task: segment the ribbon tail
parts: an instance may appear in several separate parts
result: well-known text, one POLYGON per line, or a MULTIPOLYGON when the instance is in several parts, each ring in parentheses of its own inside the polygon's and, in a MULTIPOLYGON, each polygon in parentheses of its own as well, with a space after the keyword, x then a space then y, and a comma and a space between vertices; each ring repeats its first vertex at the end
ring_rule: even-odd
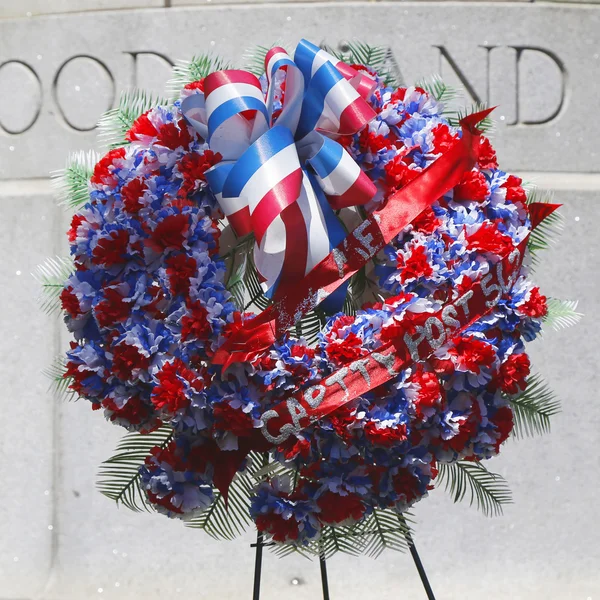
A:
POLYGON ((552 214, 563 205, 543 202, 535 202, 528 205, 532 229, 535 229, 538 225, 552 214))

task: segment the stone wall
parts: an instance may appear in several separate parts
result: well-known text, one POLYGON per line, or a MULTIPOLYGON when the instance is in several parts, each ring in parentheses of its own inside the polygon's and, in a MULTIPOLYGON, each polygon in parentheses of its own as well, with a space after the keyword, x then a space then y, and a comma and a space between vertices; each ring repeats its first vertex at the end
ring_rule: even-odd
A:
MULTIPOLYGON (((2 346, 0 370, 4 424, 0 445, 3 484, 0 489, 0 600, 80 600, 86 598, 234 598, 250 596, 253 561, 251 536, 233 543, 217 542, 167 519, 118 510, 93 488, 97 465, 109 455, 122 432, 108 425, 84 403, 62 404, 50 395, 42 371, 68 343, 59 319, 42 316, 36 305, 36 283, 29 274, 47 256, 64 254, 67 214, 53 203, 47 174, 63 165, 70 150, 97 148, 95 124, 100 114, 115 103, 122 89, 140 86, 162 93, 172 61, 210 50, 239 61, 244 49, 271 37, 294 41, 301 36, 335 45, 355 37, 389 47, 389 59, 407 82, 435 72, 465 89, 465 101, 498 104, 495 143, 503 165, 556 192, 567 221, 561 243, 549 251, 537 278, 548 295, 579 299, 587 318, 578 328, 550 334, 531 348, 532 360, 563 400, 563 413, 556 418, 551 436, 509 443, 490 467, 510 480, 516 502, 502 518, 486 519, 467 505, 455 505, 441 489, 416 507, 418 547, 439 599, 600 599, 598 524, 595 517, 597 481, 600 471, 596 452, 600 419, 595 411, 598 382, 595 347, 598 281, 593 260, 600 252, 595 219, 600 217, 600 120, 600 6, 594 4, 429 2, 369 2, 248 4, 197 0, 0 0, 0 218, 2 346)), ((329 562, 332 598, 424 598, 411 557, 389 553, 377 561, 339 556, 329 562)), ((299 558, 279 560, 267 552, 264 570, 264 598, 319 598, 318 565, 299 558)))

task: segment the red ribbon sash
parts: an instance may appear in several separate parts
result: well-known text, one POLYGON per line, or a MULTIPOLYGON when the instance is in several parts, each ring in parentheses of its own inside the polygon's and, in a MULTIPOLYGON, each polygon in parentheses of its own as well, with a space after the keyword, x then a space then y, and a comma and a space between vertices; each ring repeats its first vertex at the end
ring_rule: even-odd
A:
POLYGON ((527 239, 494 266, 492 271, 473 284, 473 286, 456 300, 443 306, 439 311, 425 318, 422 325, 414 325, 405 319, 397 324, 401 331, 394 340, 381 347, 376 351, 341 368, 325 379, 288 399, 262 415, 264 437, 273 444, 280 444, 293 434, 297 434, 311 423, 317 421, 361 395, 381 385, 397 375, 412 363, 426 360, 439 348, 493 309, 503 295, 509 292, 519 273, 527 239))
POLYGON ((280 285, 270 306, 257 317, 248 321, 245 326, 223 344, 213 359, 213 363, 222 364, 224 371, 231 363, 244 361, 247 357, 249 343, 258 348, 266 349, 304 314, 313 308, 352 276, 419 215, 423 211, 460 182, 465 172, 471 170, 477 161, 481 134, 475 126, 494 109, 488 109, 465 117, 461 120, 462 136, 455 144, 420 175, 389 198, 384 206, 373 213, 359 225, 324 259, 299 283, 287 282, 280 285))

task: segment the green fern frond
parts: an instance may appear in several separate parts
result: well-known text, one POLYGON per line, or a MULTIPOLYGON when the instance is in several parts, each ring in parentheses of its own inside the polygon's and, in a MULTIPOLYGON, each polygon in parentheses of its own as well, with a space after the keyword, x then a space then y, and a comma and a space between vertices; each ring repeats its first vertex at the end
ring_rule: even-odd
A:
POLYGON ((122 93, 117 107, 106 112, 100 119, 98 124, 99 136, 99 141, 106 147, 111 149, 121 147, 130 143, 125 137, 127 132, 133 125, 136 119, 149 110, 158 106, 168 104, 168 100, 164 98, 151 94, 143 90, 135 89, 122 93))
MULTIPOLYGON (((460 121, 467 116, 474 113, 479 112, 487 108, 486 104, 482 103, 473 103, 470 108, 460 109, 456 111, 452 111, 447 114, 448 121, 451 126, 456 127, 460 127, 460 121)), ((495 132, 495 124, 490 115, 487 115, 476 127, 483 133, 490 135, 495 132)))
POLYGON ((550 418, 560 412, 560 404, 554 394, 542 380, 539 375, 534 375, 529 380, 527 389, 519 395, 510 399, 510 404, 513 411, 514 425, 514 434, 517 439, 543 434, 550 431, 550 418))
POLYGON ((462 461, 451 463, 440 463, 438 476, 439 486, 444 484, 446 489, 453 496, 454 502, 462 501, 468 492, 471 506, 476 503, 478 509, 488 516, 502 514, 504 505, 512 503, 512 495, 504 478, 487 470, 480 462, 462 461))
POLYGON ((167 82, 167 92, 171 98, 178 98, 182 88, 191 83, 201 80, 213 72, 225 69, 231 68, 230 64, 222 59, 211 54, 195 55, 191 60, 178 60, 173 68, 172 78, 167 82))
POLYGON ((578 301, 558 300, 560 299, 550 298, 547 303, 548 309, 547 315, 543 319, 546 325, 558 330, 572 326, 578 323, 584 315, 577 311, 578 301))
POLYGON ((360 530, 353 532, 359 535, 364 542, 364 546, 361 550, 361 552, 374 558, 378 557, 386 550, 390 550, 402 552, 408 550, 408 544, 407 537, 410 533, 410 529, 406 521, 401 519, 398 514, 389 509, 383 510, 376 509, 360 526, 360 530))
POLYGON ((99 161, 99 155, 94 151, 85 152, 81 151, 70 154, 67 160, 65 168, 55 171, 51 173, 51 180, 52 186, 59 205, 63 205, 75 209, 87 203, 89 199, 89 180, 92 176, 95 164, 99 161))
POLYGON ((168 426, 163 426, 149 434, 129 433, 120 441, 113 456, 101 464, 98 476, 97 488, 102 494, 136 512, 149 511, 153 510, 141 486, 141 481, 139 470, 155 445, 164 449, 173 438, 174 433, 172 428, 168 426))
POLYGON ((454 100, 461 96, 460 90, 445 83, 439 75, 434 75, 428 78, 420 80, 416 83, 416 87, 419 87, 425 90, 431 96, 443 105, 447 105, 454 100))
POLYGON ((42 289, 39 300, 42 311, 46 314, 52 314, 61 311, 60 299, 60 295, 67 280, 74 271, 74 266, 71 258, 57 257, 45 259, 46 261, 37 267, 32 275, 36 281, 40 284, 42 289))
MULTIPOLYGON (((563 228, 564 222, 562 215, 559 211, 555 211, 544 219, 531 233, 528 240, 527 247, 530 253, 532 263, 535 267, 539 262, 539 258, 538 253, 549 248, 554 243, 554 239, 560 234, 563 228)), ((530 204, 538 202, 547 203, 554 203, 554 194, 550 191, 541 191, 536 188, 528 190, 527 197, 527 203, 530 204)))
POLYGON ((76 399, 77 395, 70 387, 73 378, 66 376, 67 371, 65 363, 64 357, 57 357, 51 365, 42 371, 43 375, 50 380, 49 392, 59 400, 69 400, 76 399))

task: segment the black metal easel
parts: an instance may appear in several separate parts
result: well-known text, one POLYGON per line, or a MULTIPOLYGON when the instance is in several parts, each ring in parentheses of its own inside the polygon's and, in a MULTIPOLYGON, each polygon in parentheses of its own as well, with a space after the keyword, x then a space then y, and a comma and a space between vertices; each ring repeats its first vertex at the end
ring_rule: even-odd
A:
MULTIPOLYGON (((410 551, 412 557, 420 577, 427 596, 428 600, 435 600, 435 597, 410 532, 406 527, 405 535, 410 551)), ((260 588, 262 564, 263 547, 272 545, 272 543, 264 544, 262 532, 258 532, 256 543, 250 545, 256 549, 253 595, 253 600, 260 600, 260 588)), ((319 557, 322 588, 323 594, 323 600, 330 600, 326 561, 325 557, 322 552, 319 557)), ((404 518, 400 517, 401 522, 406 525, 404 518)))

